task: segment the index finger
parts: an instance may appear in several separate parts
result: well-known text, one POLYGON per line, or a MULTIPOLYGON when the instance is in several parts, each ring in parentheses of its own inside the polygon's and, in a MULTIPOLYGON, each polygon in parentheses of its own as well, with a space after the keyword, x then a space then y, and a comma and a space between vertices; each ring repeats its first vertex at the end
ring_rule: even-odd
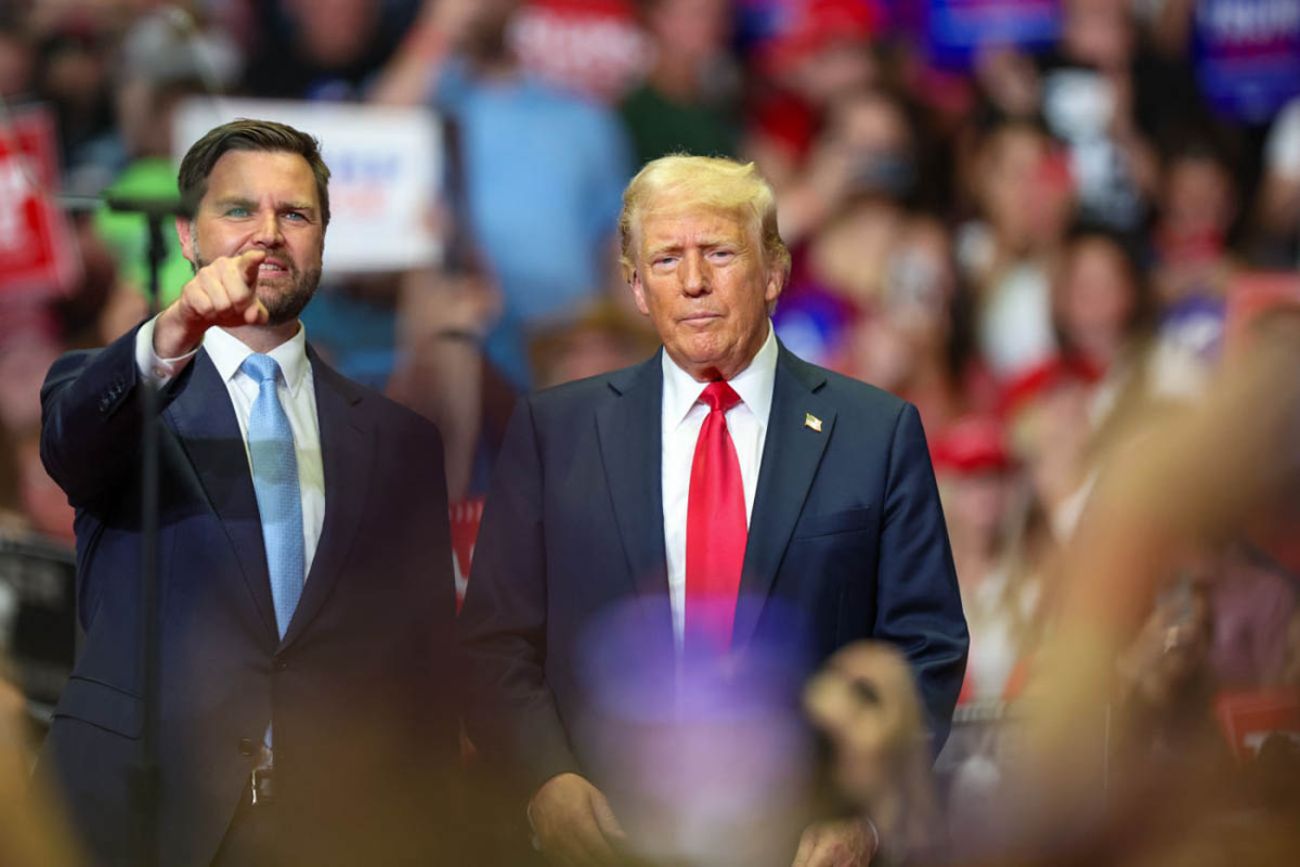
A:
POLYGON ((580 829, 579 839, 589 858, 599 865, 612 865, 618 863, 613 841, 601 825, 599 817, 593 808, 590 818, 592 821, 580 829))
POLYGON ((265 258, 267 254, 265 250, 257 249, 250 249, 239 255, 236 259, 236 264, 247 285, 251 288, 256 281, 258 267, 265 258))

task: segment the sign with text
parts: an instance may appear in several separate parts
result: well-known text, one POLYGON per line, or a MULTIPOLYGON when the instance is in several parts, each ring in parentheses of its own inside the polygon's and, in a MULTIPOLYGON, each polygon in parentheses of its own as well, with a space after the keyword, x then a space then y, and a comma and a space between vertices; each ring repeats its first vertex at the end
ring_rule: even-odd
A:
POLYGON ((80 260, 72 233, 54 198, 58 187, 58 149, 53 117, 44 107, 34 106, 12 110, 6 122, 0 124, 0 296, 32 298, 53 297, 67 292, 79 276, 80 260))
POLYGON ((931 60, 941 66, 952 68, 968 68, 982 50, 1000 47, 1012 47, 1031 52, 1050 48, 1059 36, 1061 25, 1060 0, 925 0, 919 13, 913 13, 923 28, 931 60))
POLYGON ((215 126, 241 117, 279 121, 315 136, 321 144, 323 157, 331 172, 330 191, 331 221, 325 246, 324 265, 326 273, 395 271, 438 264, 444 251, 434 214, 443 186, 445 160, 442 132, 435 115, 427 109, 305 102, 200 98, 186 101, 176 115, 173 139, 177 163, 193 143, 215 126))
POLYGON ((1254 124, 1268 120, 1292 97, 1300 94, 1300 4, 1294 0, 1197 0, 1195 19, 1195 63, 1198 82, 1206 99, 1219 113, 1254 124))
POLYGON ((650 42, 638 25, 631 0, 530 0, 518 10, 511 24, 510 41, 523 66, 547 79, 606 101, 617 100, 630 85, 647 71, 652 59, 650 42))

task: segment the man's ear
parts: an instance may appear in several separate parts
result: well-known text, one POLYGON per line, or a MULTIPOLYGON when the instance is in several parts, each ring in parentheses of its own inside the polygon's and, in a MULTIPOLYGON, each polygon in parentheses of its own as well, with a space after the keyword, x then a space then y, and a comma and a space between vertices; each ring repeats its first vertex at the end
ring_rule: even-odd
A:
POLYGON ((768 268, 768 272, 765 287, 765 298, 769 312, 774 310, 777 299, 783 290, 787 278, 784 269, 774 266, 768 268))
POLYGON ((639 312, 648 316, 650 312, 646 300, 644 287, 639 274, 638 270, 632 268, 629 283, 632 289, 636 306, 639 312))
POLYGON ((193 220, 186 217, 175 217, 175 224, 176 233, 181 246, 184 258, 194 264, 196 260, 194 255, 193 220))

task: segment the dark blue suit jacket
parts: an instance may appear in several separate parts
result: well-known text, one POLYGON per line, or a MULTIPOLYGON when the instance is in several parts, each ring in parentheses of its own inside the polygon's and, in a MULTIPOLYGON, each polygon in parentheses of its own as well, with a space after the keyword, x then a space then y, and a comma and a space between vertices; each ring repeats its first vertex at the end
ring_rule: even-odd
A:
MULTIPOLYGON (((162 865, 210 864, 244 789, 267 723, 274 717, 277 798, 301 863, 360 863, 396 846, 390 860, 401 861, 436 824, 437 802, 457 751, 452 669, 454 600, 441 439, 429 422, 337 374, 309 350, 315 386, 325 481, 325 516, 320 542, 299 604, 283 641, 276 629, 258 512, 242 437, 225 385, 202 350, 162 395, 159 565, 161 580, 160 828, 162 865)), ((43 389, 42 457, 76 509, 79 614, 86 636, 75 670, 57 707, 41 765, 54 774, 77 827, 99 862, 127 864, 131 855, 130 770, 137 761, 142 722, 138 577, 141 553, 138 450, 143 421, 134 331, 99 352, 69 354, 53 365, 43 389)))
MULTIPOLYGON (((520 401, 506 434, 481 526, 473 572, 459 624, 472 692, 467 721, 470 737, 484 756, 516 771, 530 791, 555 774, 574 770, 603 785, 590 732, 576 732, 575 722, 589 718, 578 639, 598 615, 631 599, 641 609, 645 654, 671 653, 672 631, 665 553, 661 471, 662 363, 657 355, 641 365, 541 392, 520 401)), ((910 660, 939 746, 944 741, 964 672, 968 640, 945 526, 919 416, 914 407, 878 389, 803 362, 782 347, 743 568, 741 595, 757 602, 738 608, 734 643, 784 642, 792 632, 800 635, 807 671, 845 644, 868 637, 895 643, 910 660), (806 425, 808 413, 822 420, 820 432, 806 425)))

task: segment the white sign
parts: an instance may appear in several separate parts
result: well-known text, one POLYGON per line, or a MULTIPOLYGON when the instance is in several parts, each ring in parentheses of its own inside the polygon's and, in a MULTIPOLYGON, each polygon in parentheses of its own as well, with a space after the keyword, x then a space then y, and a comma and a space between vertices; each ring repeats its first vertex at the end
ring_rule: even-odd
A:
POLYGON ((175 114, 173 140, 177 164, 192 144, 217 125, 242 117, 279 121, 316 137, 321 143, 323 157, 331 172, 330 192, 331 220, 326 237, 324 264, 327 273, 391 271, 438 264, 443 252, 443 240, 435 231, 434 209, 441 192, 444 168, 442 131, 434 113, 425 108, 399 108, 352 104, 198 98, 186 101, 175 114))

